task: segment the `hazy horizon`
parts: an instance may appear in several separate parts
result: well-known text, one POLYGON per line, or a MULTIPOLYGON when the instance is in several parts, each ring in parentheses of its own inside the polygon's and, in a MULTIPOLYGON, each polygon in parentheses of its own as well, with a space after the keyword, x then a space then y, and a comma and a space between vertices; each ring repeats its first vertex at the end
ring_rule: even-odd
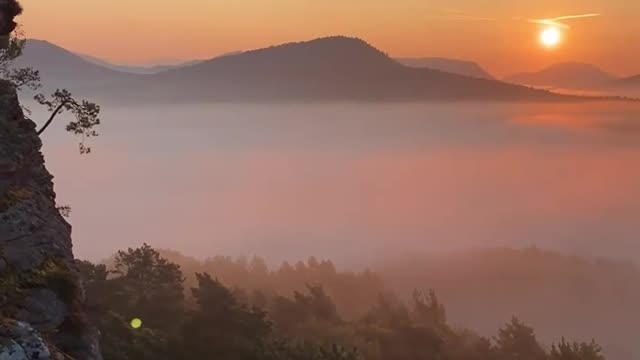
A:
MULTIPOLYGON (((161 66, 172 66, 191 65, 195 62, 207 61, 218 57, 241 52, 253 51, 286 44, 309 41, 321 38, 342 36, 351 37, 356 37, 349 34, 329 34, 321 36, 308 38, 286 40, 276 43, 270 43, 261 44, 251 48, 239 48, 232 50, 205 54, 198 57, 168 57, 152 58, 139 61, 134 61, 120 60, 101 56, 95 53, 89 53, 79 49, 65 47, 61 44, 47 38, 30 38, 30 40, 45 41, 57 46, 59 46, 79 56, 86 57, 103 62, 109 65, 119 67, 127 67, 150 68, 161 66)), ((438 53, 427 53, 427 54, 408 56, 389 54, 391 58, 404 60, 409 59, 444 59, 457 60, 469 62, 479 65, 482 69, 487 70, 489 74, 494 75, 499 79, 523 73, 531 73, 540 71, 559 64, 590 64, 598 67, 615 77, 622 78, 638 75, 640 75, 640 67, 634 68, 622 73, 618 68, 610 68, 597 62, 591 63, 584 59, 574 58, 558 59, 551 59, 538 65, 531 67, 520 65, 513 66, 513 70, 507 71, 496 69, 489 69, 481 62, 474 57, 463 58, 465 57, 445 56, 438 53)), ((367 41, 366 37, 360 39, 367 41)), ((384 47, 379 49, 385 51, 384 47)))
POLYGON ((0 359, 155 360, 640 360, 636 330, 640 317, 640 73, 640 0, 371 0, 365 1, 217 0, 0 0, 0 359))
POLYGON ((619 0, 569 0, 522 3, 475 1, 466 0, 423 2, 412 0, 403 0, 390 7, 386 2, 348 3, 332 1, 313 5, 285 0, 267 4, 249 0, 233 4, 196 0, 183 1, 180 5, 154 2, 151 8, 148 0, 132 2, 98 0, 88 3, 77 0, 63 0, 53 3, 24 0, 24 4, 29 10, 19 19, 28 37, 43 38, 70 49, 118 63, 144 64, 156 59, 204 59, 220 54, 333 35, 359 36, 396 57, 418 57, 439 56, 477 61, 499 77, 526 70, 540 69, 557 62, 578 61, 598 64, 622 77, 640 73, 638 54, 628 51, 628 44, 640 42, 640 28, 633 15, 640 12, 640 4, 619 0), (600 17, 572 21, 561 47, 552 51, 541 49, 537 39, 542 25, 529 23, 525 19, 551 18, 597 12, 600 17), (49 30, 54 27, 58 30, 54 34, 49 30))

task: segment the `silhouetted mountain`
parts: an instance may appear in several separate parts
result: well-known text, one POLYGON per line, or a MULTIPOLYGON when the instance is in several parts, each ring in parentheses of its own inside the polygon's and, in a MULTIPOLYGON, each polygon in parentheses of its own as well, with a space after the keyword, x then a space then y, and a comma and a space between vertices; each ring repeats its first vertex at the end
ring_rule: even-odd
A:
POLYGON ((640 89, 640 75, 637 75, 633 76, 615 80, 611 84, 611 86, 615 87, 624 88, 636 89, 640 89))
MULTIPOLYGON (((150 71, 152 72, 150 73, 157 73, 169 70, 195 65, 200 63, 204 61, 205 60, 192 60, 184 62, 178 64, 168 65, 159 65, 148 67, 146 69, 150 71)), ((145 69, 143 66, 142 69, 145 69)))
POLYGON ((636 99, 640 98, 640 75, 633 76, 622 78, 618 78, 603 84, 597 89, 600 93, 614 94, 618 96, 623 96, 636 99))
POLYGON ((461 60, 435 57, 428 58, 398 58, 397 61, 406 66, 420 68, 428 68, 465 76, 493 80, 495 78, 481 67, 480 65, 474 62, 461 60))
POLYGON ((24 52, 23 56, 17 59, 16 66, 23 67, 27 66, 32 67, 40 71, 43 82, 46 87, 50 86, 56 88, 83 89, 87 87, 93 87, 130 79, 133 75, 120 72, 100 66, 87 61, 83 58, 67 50, 46 41, 38 40, 28 40, 24 52))
POLYGON ((77 54, 84 59, 94 64, 116 71, 135 74, 154 74, 172 69, 194 65, 202 62, 202 60, 194 60, 183 62, 176 64, 169 64, 146 66, 125 65, 115 64, 97 57, 87 55, 77 54))
POLYGON ((360 39, 343 37, 328 37, 305 42, 291 43, 214 59, 195 65, 147 76, 123 85, 118 89, 111 89, 111 95, 123 101, 188 101, 192 102, 209 101, 435 101, 470 100, 535 101, 569 99, 548 92, 491 80, 474 78, 428 69, 406 67, 360 39))
POLYGON ((562 63, 554 65, 537 72, 516 74, 508 77, 504 80, 513 83, 540 87, 574 89, 590 89, 600 87, 614 80, 614 76, 591 64, 577 63, 562 63))

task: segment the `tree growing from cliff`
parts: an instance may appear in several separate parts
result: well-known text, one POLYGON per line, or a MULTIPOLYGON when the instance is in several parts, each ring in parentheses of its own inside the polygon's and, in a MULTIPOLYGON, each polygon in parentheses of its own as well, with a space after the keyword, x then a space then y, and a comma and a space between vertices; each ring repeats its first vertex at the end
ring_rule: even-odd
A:
POLYGON ((34 98, 38 103, 46 107, 51 114, 49 118, 45 123, 38 131, 38 135, 42 135, 54 121, 56 117, 65 111, 68 111, 74 114, 75 120, 68 123, 66 127, 67 131, 81 137, 79 144, 79 150, 81 154, 86 154, 91 152, 91 148, 85 144, 85 139, 99 135, 95 128, 100 124, 99 112, 100 114, 100 107, 96 104, 85 100, 79 101, 74 98, 68 90, 56 90, 48 99, 42 94, 37 94, 34 98))
POLYGON ((15 66, 15 61, 22 55, 26 45, 26 41, 19 30, 15 30, 11 35, 7 35, 5 40, 1 41, 0 50, 0 78, 10 83, 18 91, 25 89, 36 91, 41 87, 41 80, 39 71, 32 68, 21 68, 15 66))
MULTIPOLYGON (((22 9, 16 1, 0 0, 0 30, 5 29, 0 34, 3 38, 0 45, 0 78, 8 82, 18 91, 27 90, 35 92, 42 87, 40 74, 38 70, 28 67, 17 67, 14 62, 23 54, 26 44, 26 40, 19 30, 15 30, 16 25, 12 18, 21 13, 22 9)), ((38 131, 38 135, 42 135, 56 119, 66 111, 72 113, 76 119, 67 123, 66 130, 71 133, 80 137, 79 150, 81 154, 91 153, 91 148, 85 144, 85 140, 91 137, 98 136, 97 127, 100 123, 100 107, 95 103, 85 100, 78 100, 66 89, 58 89, 48 97, 40 93, 36 94, 34 98, 39 104, 45 106, 51 114, 45 123, 38 131)), ((27 114, 31 113, 28 108, 23 107, 27 114)))

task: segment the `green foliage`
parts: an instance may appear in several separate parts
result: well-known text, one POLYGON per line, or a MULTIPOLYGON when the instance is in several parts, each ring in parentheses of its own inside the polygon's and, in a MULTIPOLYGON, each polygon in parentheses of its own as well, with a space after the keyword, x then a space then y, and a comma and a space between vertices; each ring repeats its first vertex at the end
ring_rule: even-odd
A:
POLYGON ((115 312, 109 311, 95 320, 96 325, 100 328, 102 336, 101 339, 101 347, 103 354, 104 360, 153 360, 170 359, 167 354, 168 348, 168 341, 166 337, 162 332, 156 331, 150 328, 132 329, 129 325, 129 321, 115 312))
POLYGON ((378 299, 377 304, 373 306, 367 314, 361 321, 367 326, 381 328, 396 328, 408 326, 411 324, 411 319, 408 308, 396 299, 383 296, 379 296, 378 299))
POLYGON ((62 217, 69 218, 71 215, 72 208, 68 205, 58 205, 60 206, 56 206, 56 208, 62 217))
POLYGON ((197 274, 199 287, 192 289, 197 305, 195 310, 189 314, 184 326, 180 340, 180 351, 176 351, 175 356, 180 355, 185 358, 202 359, 232 360, 237 359, 258 359, 261 352, 265 345, 265 340, 271 329, 269 322, 265 319, 265 313, 257 309, 250 309, 245 305, 239 303, 230 290, 223 286, 218 280, 214 279, 208 274, 197 274))
POLYGON ((38 103, 46 107, 51 114, 49 119, 38 132, 40 136, 50 125, 56 117, 58 115, 65 111, 69 111, 75 116, 75 120, 68 123, 66 127, 67 131, 81 137, 79 144, 79 149, 81 154, 86 154, 91 152, 91 148, 85 145, 85 140, 88 138, 98 136, 98 132, 94 129, 100 124, 99 112, 100 114, 100 106, 92 102, 85 100, 79 101, 74 98, 69 91, 58 89, 48 98, 41 94, 37 94, 34 98, 38 103))
POLYGON ((260 357, 261 360, 361 360, 362 357, 357 350, 353 348, 349 349, 336 345, 323 346, 309 342, 294 342, 283 340, 273 342, 269 347, 264 350, 260 357))
POLYGON ((24 88, 35 91, 41 87, 40 76, 39 72, 37 70, 30 68, 16 68, 14 65, 15 60, 21 56, 22 56, 24 48, 26 44, 26 39, 19 33, 14 33, 9 39, 8 45, 6 49, 0 49, 0 78, 11 83, 17 90, 21 90, 24 88))
POLYGON ((268 316, 273 323, 275 332, 279 335, 312 343, 347 345, 349 341, 344 341, 352 336, 353 330, 340 316, 332 299, 327 295, 322 286, 306 284, 306 292, 294 292, 291 298, 283 296, 274 296, 270 301, 266 301, 268 316))
POLYGON ((22 187, 18 187, 7 190, 4 194, 0 194, 0 211, 5 211, 19 203, 33 198, 34 194, 32 190, 22 187))
MULTIPOLYGON (((179 266, 162 257, 159 252, 145 244, 140 248, 117 252, 112 272, 104 265, 79 262, 78 266, 82 273, 92 316, 103 334, 102 344, 105 360, 143 359, 262 360, 420 360, 428 359, 449 360, 605 360, 597 343, 570 343, 564 340, 552 346, 549 352, 541 347, 532 328, 515 318, 505 325, 491 341, 468 330, 455 330, 448 324, 445 308, 433 290, 426 292, 415 291, 411 302, 407 304, 388 294, 378 296, 366 314, 357 320, 344 320, 332 298, 321 285, 305 285, 305 291, 293 291, 291 298, 263 291, 229 287, 207 273, 194 273, 195 283, 190 292, 192 303, 182 294, 184 277, 179 266), (135 317, 143 318, 142 329, 133 329, 128 322, 135 317)), ((257 270, 254 274, 264 279, 269 276, 268 270, 257 261, 252 261, 257 270)), ((299 264, 285 271, 290 275, 308 268, 299 264)), ((319 261, 309 259, 310 266, 319 266, 319 261)))
POLYGON ((82 276, 86 287, 97 283, 101 284, 106 281, 109 275, 106 265, 102 264, 94 264, 88 261, 77 260, 77 265, 82 276))
POLYGON ((15 271, 11 270, 3 272, 0 278, 0 313, 4 315, 10 315, 16 310, 16 306, 22 303, 23 298, 29 289, 48 288, 52 290, 62 299, 68 302, 73 301, 79 294, 79 289, 75 281, 74 273, 71 271, 68 265, 55 259, 47 259, 36 267, 27 271, 15 271))
POLYGON ((504 328, 498 330, 498 334, 495 338, 497 354, 500 360, 539 360, 546 359, 547 355, 537 340, 533 329, 527 326, 521 321, 514 316, 511 321, 506 324, 504 328))
POLYGON ((184 289, 183 284, 184 278, 179 266, 161 257, 159 253, 145 243, 142 247, 118 252, 115 258, 115 267, 114 274, 116 278, 111 282, 116 290, 111 300, 113 309, 127 318, 140 318, 152 328, 168 331, 172 331, 180 325, 184 310, 184 289))
MULTIPOLYGON (((65 111, 71 112, 76 118, 67 124, 66 131, 80 137, 79 150, 81 154, 87 154, 91 152, 91 148, 85 144, 86 139, 99 135, 96 129, 100 124, 100 107, 95 103, 85 100, 76 100, 67 89, 58 89, 48 97, 43 94, 37 94, 33 97, 39 104, 45 106, 51 115, 38 132, 38 135, 42 135, 55 119, 65 111)), ((7 47, 0 50, 0 78, 8 82, 17 90, 27 90, 36 91, 42 87, 40 74, 38 70, 31 68, 17 68, 14 61, 22 55, 27 41, 18 31, 10 36, 7 47)), ((30 114, 30 109, 23 107, 25 113, 30 114)))
POLYGON ((162 255, 175 262, 180 264, 185 273, 187 286, 198 286, 194 273, 207 273, 212 274, 227 286, 237 289, 242 289, 250 304, 265 308, 269 306, 266 300, 272 299, 279 294, 288 296, 297 292, 307 291, 307 284, 321 284, 326 296, 330 297, 341 316, 347 320, 355 320, 361 318, 376 302, 378 294, 386 292, 382 279, 379 275, 367 270, 360 272, 338 271, 330 260, 317 260, 311 256, 306 262, 299 262, 292 266, 286 263, 272 270, 267 265, 264 259, 259 257, 247 258, 242 257, 236 258, 221 256, 216 256, 203 261, 187 257, 172 251, 161 251, 162 255))
POLYGON ((107 281, 110 273, 104 264, 99 264, 95 265, 87 261, 77 261, 77 265, 81 275, 87 295, 86 304, 89 310, 99 316, 109 312, 113 305, 112 302, 117 296, 120 290, 114 287, 122 282, 113 282, 107 281))
POLYGON ((449 337, 447 343, 446 341, 444 351, 447 355, 447 359, 452 360, 493 360, 498 359, 495 347, 494 346, 489 339, 479 336, 468 330, 464 330, 459 333, 449 337))
POLYGON ((367 354, 367 358, 376 359, 405 359, 410 360, 428 358, 436 358, 444 356, 444 344, 446 340, 440 333, 440 329, 429 324, 424 324, 414 321, 411 316, 412 313, 420 313, 422 309, 418 310, 415 305, 424 303, 416 302, 413 309, 409 309, 403 304, 393 299, 380 297, 377 305, 373 307, 360 324, 359 332, 366 342, 377 344, 375 348, 376 352, 367 354))
MULTIPOLYGON (((139 282, 166 271, 157 269, 165 266, 175 271, 176 267, 172 264, 167 264, 157 259, 153 250, 146 246, 139 249, 122 252, 118 258, 121 267, 118 273, 110 272, 104 264, 93 264, 87 261, 78 261, 77 265, 83 279, 87 296, 86 305, 89 315, 102 334, 101 347, 105 359, 112 360, 141 359, 139 360, 170 359, 167 355, 169 340, 163 321, 180 319, 181 315, 166 316, 162 315, 154 321, 150 318, 141 329, 133 329, 129 324, 133 317, 141 317, 145 315, 131 315, 138 313, 140 307, 144 306, 144 299, 138 297, 137 289, 139 282)), ((168 302, 156 304, 149 302, 148 307, 148 312, 158 313, 157 305, 162 309, 168 307, 173 310, 177 305, 181 309, 183 300, 179 297, 171 299, 160 296, 155 298, 168 302)), ((159 284, 163 282, 157 278, 152 283, 146 285, 158 291, 159 284)), ((145 294, 150 294, 149 298, 154 299, 153 293, 144 288, 145 294)))
POLYGON ((412 316, 416 323, 429 327, 436 330, 447 331, 447 326, 446 311, 444 305, 440 303, 434 290, 432 288, 426 296, 422 291, 415 290, 413 294, 414 310, 413 308, 412 316))
POLYGON ((602 354, 602 348, 593 340, 589 343, 568 342, 563 338, 559 343, 552 345, 550 356, 551 360, 605 360, 605 358, 602 354))

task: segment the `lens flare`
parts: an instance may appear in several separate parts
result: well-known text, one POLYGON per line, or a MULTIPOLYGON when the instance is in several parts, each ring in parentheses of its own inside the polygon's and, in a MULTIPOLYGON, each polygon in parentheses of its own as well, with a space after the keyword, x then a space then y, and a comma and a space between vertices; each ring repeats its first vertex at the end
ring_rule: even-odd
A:
POLYGON ((142 327, 142 320, 138 318, 135 318, 131 320, 130 326, 134 329, 138 329, 142 327))

